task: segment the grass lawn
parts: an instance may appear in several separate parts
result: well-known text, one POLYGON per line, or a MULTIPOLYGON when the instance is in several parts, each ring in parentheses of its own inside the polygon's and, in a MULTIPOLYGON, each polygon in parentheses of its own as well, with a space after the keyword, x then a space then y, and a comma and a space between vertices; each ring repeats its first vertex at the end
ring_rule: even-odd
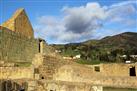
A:
POLYGON ((125 88, 115 88, 105 87, 104 86, 103 91, 137 91, 137 89, 125 88))
POLYGON ((100 61, 96 60, 98 61, 91 61, 80 59, 79 59, 75 62, 82 64, 90 64, 88 65, 96 64, 100 64, 100 61))

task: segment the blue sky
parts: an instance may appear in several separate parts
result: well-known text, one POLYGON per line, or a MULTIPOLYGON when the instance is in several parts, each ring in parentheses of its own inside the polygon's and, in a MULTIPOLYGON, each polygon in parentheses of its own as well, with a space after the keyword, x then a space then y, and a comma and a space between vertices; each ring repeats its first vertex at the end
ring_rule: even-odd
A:
POLYGON ((99 39, 104 37, 107 36, 118 34, 124 32, 137 32, 137 1, 133 0, 81 0, 31 0, 4 0, 0 0, 0 24, 10 18, 15 11, 19 8, 25 8, 25 9, 32 24, 35 33, 35 37, 39 37, 44 39, 49 43, 62 43, 79 42, 91 39, 99 39))

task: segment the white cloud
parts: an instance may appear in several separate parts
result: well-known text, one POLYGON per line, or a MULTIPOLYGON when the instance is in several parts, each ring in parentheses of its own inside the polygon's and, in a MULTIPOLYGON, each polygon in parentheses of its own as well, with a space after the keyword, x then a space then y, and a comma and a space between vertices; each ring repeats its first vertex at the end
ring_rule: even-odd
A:
POLYGON ((136 10, 134 6, 129 4, 130 5, 126 5, 117 7, 114 8, 114 5, 113 8, 112 8, 107 11, 107 18, 110 20, 108 21, 115 22, 122 22, 127 19, 129 18, 126 18, 131 16, 131 15, 136 13, 136 10))
POLYGON ((135 0, 134 1, 132 0, 131 1, 127 1, 119 3, 114 4, 109 7, 112 8, 119 7, 131 4, 137 4, 137 1, 135 0))
MULTIPOLYGON (((133 4, 136 2, 123 2, 121 3, 116 4, 109 6, 102 6, 98 3, 87 3, 87 5, 78 7, 63 7, 62 11, 63 17, 59 18, 58 17, 46 16, 42 16, 37 19, 38 23, 38 24, 35 28, 36 37, 41 37, 45 39, 49 39, 53 41, 53 43, 63 43, 74 42, 78 42, 89 39, 94 38, 97 32, 99 33, 99 29, 103 27, 104 26, 102 26, 104 22, 120 22, 118 23, 124 22, 126 21, 128 26, 129 25, 135 23, 135 20, 130 19, 132 18, 128 18, 126 17, 136 13, 136 10, 133 4), (128 22, 129 21, 131 22, 128 22)), ((115 33, 115 31, 110 31, 109 34, 115 33)), ((102 36, 103 34, 99 35, 102 36)), ((104 34, 106 34, 105 32, 104 34)))

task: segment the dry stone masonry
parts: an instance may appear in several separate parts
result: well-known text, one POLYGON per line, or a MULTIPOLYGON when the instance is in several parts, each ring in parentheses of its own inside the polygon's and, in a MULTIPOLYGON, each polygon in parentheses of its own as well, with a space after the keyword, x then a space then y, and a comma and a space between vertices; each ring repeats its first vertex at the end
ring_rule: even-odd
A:
POLYGON ((6 61, 10 61, 11 63, 11 61, 22 62, 31 62, 33 57, 34 57, 35 54, 39 52, 38 45, 38 40, 32 38, 28 38, 23 35, 19 33, 16 33, 15 31, 15 33, 11 31, 6 29, 7 30, 2 29, 1 31, 0 29, 0 45, 1 43, 0 48, 1 46, 0 51, 1 51, 0 56, 0 60, 6 61))
POLYGON ((12 17, 7 21, 2 24, 2 26, 7 28, 11 30, 12 31, 20 33, 26 36, 27 37, 33 37, 34 36, 33 31, 33 29, 27 15, 26 14, 25 10, 22 8, 20 9, 18 9, 12 17))

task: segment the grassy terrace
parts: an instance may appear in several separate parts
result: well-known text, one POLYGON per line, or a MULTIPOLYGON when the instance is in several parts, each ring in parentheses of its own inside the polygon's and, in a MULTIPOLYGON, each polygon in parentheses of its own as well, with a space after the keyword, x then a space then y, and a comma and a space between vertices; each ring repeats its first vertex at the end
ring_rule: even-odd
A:
POLYGON ((20 67, 27 67, 31 66, 31 63, 29 62, 19 62, 15 63, 15 66, 20 67))
POLYGON ((104 86, 103 91, 137 91, 137 89, 125 88, 115 88, 105 87, 104 86))
POLYGON ((94 64, 98 64, 102 63, 98 60, 91 61, 87 60, 79 59, 75 62, 82 64, 86 64, 90 65, 94 64))

